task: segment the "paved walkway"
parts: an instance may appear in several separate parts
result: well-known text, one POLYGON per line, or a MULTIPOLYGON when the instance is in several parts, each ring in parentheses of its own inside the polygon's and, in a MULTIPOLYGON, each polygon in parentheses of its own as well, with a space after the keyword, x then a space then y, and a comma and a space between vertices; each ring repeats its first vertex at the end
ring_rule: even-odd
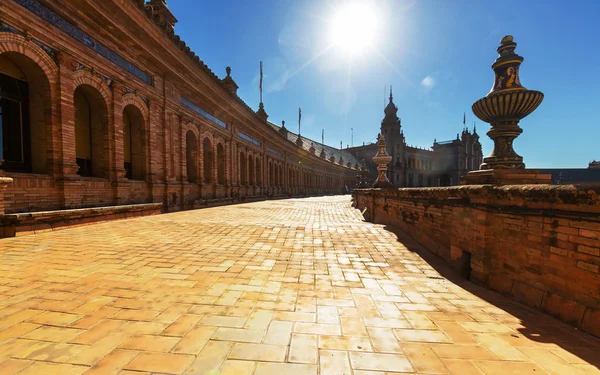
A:
POLYGON ((262 202, 111 222, 17 238, 0 240, 0 374, 217 374, 294 375, 315 374, 376 375, 403 373, 478 375, 537 374, 600 374, 600 340, 579 332, 547 316, 462 280, 451 282, 443 267, 424 253, 428 263, 413 250, 420 250, 409 240, 397 237, 380 226, 363 222, 346 197, 329 197, 262 202))

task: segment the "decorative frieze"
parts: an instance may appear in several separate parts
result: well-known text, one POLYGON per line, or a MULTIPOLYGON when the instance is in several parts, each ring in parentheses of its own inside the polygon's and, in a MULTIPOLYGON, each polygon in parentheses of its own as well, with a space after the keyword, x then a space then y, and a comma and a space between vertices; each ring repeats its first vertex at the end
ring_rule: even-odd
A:
POLYGON ((242 139, 247 141, 255 145, 260 147, 261 146, 261 142, 239 131, 238 132, 238 136, 242 139))
POLYGON ((80 63, 76 63, 73 67, 73 71, 81 71, 81 70, 90 72, 91 73, 102 80, 108 87, 112 89, 112 85, 113 81, 112 79, 104 75, 99 73, 92 68, 84 66, 84 65, 80 63))
POLYGON ((149 98, 146 97, 137 93, 137 91, 128 87, 124 87, 122 94, 125 95, 130 93, 135 95, 141 99, 146 105, 149 109, 149 98))
POLYGON ((187 99, 182 96, 181 98, 180 96, 180 103, 186 107, 215 124, 225 129, 227 128, 227 125, 221 120, 210 114, 198 106, 194 104, 187 99))
POLYGON ((12 0, 41 18, 45 21, 59 29, 79 42, 85 45, 104 57, 143 81, 149 85, 153 85, 153 80, 152 76, 125 59, 121 56, 108 48, 91 36, 64 19, 36 0, 12 0))
POLYGON ((276 150, 269 147, 267 149, 268 153, 269 152, 280 157, 282 157, 282 153, 276 150))
POLYGON ((0 32, 7 32, 17 34, 22 36, 34 43, 47 53, 55 62, 58 55, 56 50, 49 46, 43 43, 36 39, 29 37, 26 32, 23 32, 1 21, 0 22, 0 32))

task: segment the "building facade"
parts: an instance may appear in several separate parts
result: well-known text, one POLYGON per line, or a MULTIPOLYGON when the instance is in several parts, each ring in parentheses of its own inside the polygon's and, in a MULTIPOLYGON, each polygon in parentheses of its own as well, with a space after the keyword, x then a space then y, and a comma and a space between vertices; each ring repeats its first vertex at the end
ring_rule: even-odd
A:
POLYGON ((354 157, 345 151, 325 151, 324 157, 312 154, 275 129, 268 121, 263 103, 256 112, 237 96, 237 86, 229 72, 220 80, 175 33, 176 19, 163 0, 83 0, 5 0, 0 3, 0 186, 0 214, 143 203, 160 202, 169 211, 195 207, 199 201, 226 199, 239 200, 298 195, 336 193, 353 184, 356 164, 354 157))
MULTIPOLYGON (((401 121, 397 114, 399 108, 394 104, 392 92, 390 92, 389 102, 385 109, 380 131, 385 136, 387 147, 387 153, 393 158, 388 167, 388 178, 396 187, 425 187, 458 185, 461 177, 466 175, 469 171, 478 169, 483 160, 482 149, 476 129, 471 132, 468 128, 464 128, 461 135, 457 134, 457 138, 453 140, 440 142, 434 141, 432 149, 425 149, 408 146, 401 125, 401 121)), ((365 160, 372 182, 376 178, 377 174, 372 158, 377 152, 377 146, 372 144, 344 149, 360 160, 365 160)))

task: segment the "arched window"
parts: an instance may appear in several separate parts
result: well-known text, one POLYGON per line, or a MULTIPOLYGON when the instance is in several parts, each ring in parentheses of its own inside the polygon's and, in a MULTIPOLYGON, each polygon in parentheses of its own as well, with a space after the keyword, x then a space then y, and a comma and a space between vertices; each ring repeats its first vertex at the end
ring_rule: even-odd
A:
POLYGON ((213 162, 214 164, 212 145, 209 138, 204 138, 203 145, 203 163, 204 183, 208 184, 213 181, 213 162))
POLYGON ((257 156, 255 165, 256 171, 256 184, 257 186, 261 186, 262 184, 261 167, 260 160, 257 156))
POLYGON ((255 186, 255 174, 253 157, 250 154, 248 157, 248 163, 249 179, 249 183, 251 186, 255 186))
POLYGON ((126 171, 126 177, 130 179, 139 180, 144 180, 146 176, 146 154, 144 124, 143 116, 140 110, 132 104, 125 107, 123 114, 123 138, 124 160, 124 167, 126 171))
POLYGON ((98 90, 86 84, 78 86, 74 93, 75 119, 76 159, 79 169, 78 173, 83 176, 106 177, 105 139, 104 135, 107 128, 107 108, 104 99, 98 90))
POLYGON ((223 185, 227 184, 226 183, 226 175, 225 170, 226 166, 225 153, 224 147, 221 143, 217 143, 217 174, 218 184, 223 185))
POLYGON ((240 182, 241 185, 246 185, 247 181, 246 175, 246 158, 244 152, 240 152, 239 161, 240 182))
POLYGON ((186 170, 188 182, 193 183, 197 183, 197 139, 195 134, 190 130, 186 134, 186 170))
POLYGON ((51 111, 50 88, 49 82, 43 70, 33 61, 27 57, 15 52, 7 52, 0 55, 0 159, 5 159, 1 168, 8 171, 22 172, 45 173, 47 169, 48 156, 47 149, 47 139, 50 134, 51 111))

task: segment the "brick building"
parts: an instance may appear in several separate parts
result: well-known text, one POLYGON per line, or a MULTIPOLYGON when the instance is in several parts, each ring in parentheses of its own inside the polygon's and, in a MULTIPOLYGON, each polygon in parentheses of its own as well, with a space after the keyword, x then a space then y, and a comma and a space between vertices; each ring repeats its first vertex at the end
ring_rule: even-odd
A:
MULTIPOLYGON (((381 123, 380 133, 386 137, 387 152, 393 158, 388 167, 388 178, 396 187, 409 187, 442 186, 458 185, 461 177, 466 175, 469 171, 478 170, 483 158, 481 145, 475 127, 472 133, 468 128, 464 128, 461 135, 454 140, 440 142, 434 141, 432 149, 426 149, 408 146, 401 125, 401 121, 397 114, 398 109, 393 100, 391 89, 389 102, 384 111, 385 116, 381 123)), ((372 161, 372 157, 377 153, 377 146, 372 144, 344 149, 352 154, 359 160, 365 159, 368 168, 371 172, 371 182, 377 177, 376 166, 372 161)))
POLYGON ((339 192, 354 181, 356 161, 352 155, 306 140, 327 153, 321 157, 296 144, 269 123, 263 104, 255 112, 237 96, 237 86, 228 69, 225 78, 218 78, 175 33, 176 19, 163 0, 81 1, 6 0, 0 3, 0 108, 1 112, 0 173, 0 214, 76 208, 161 202, 168 211, 191 208, 211 202, 339 192))

